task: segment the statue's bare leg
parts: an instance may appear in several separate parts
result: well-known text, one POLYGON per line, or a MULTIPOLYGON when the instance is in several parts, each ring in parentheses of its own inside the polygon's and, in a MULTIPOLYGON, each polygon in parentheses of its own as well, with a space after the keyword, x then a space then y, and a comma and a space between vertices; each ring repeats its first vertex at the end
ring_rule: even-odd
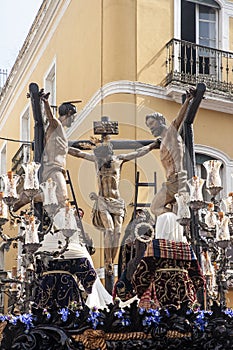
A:
POLYGON ((104 232, 104 253, 105 267, 107 274, 112 275, 113 273, 113 265, 112 252, 112 248, 114 232, 114 223, 111 214, 107 211, 101 211, 101 218, 105 229, 104 232))
POLYGON ((112 238, 113 239, 112 246, 112 257, 113 263, 115 259, 118 251, 120 238, 122 226, 123 220, 124 219, 123 217, 118 215, 114 215, 113 217, 114 223, 114 234, 112 238))
MULTIPOLYGON (((51 173, 50 177, 57 185, 56 190, 56 194, 58 202, 60 206, 61 207, 65 207, 66 202, 68 198, 68 195, 66 181, 65 177, 62 171, 55 171, 51 173)), ((49 178, 45 179, 48 180, 48 179, 49 178)))
MULTIPOLYGON (((65 176, 64 175, 62 171, 55 171, 50 174, 48 178, 44 178, 43 182, 47 181, 49 177, 57 184, 56 193, 57 199, 60 206, 61 207, 65 207, 66 201, 68 197, 66 182, 65 176)), ((22 192, 19 199, 15 204, 13 208, 13 212, 18 210, 24 206, 30 203, 31 199, 23 192, 22 192)), ((41 190, 33 198, 34 202, 43 202, 44 199, 42 190, 41 190)))
MULTIPOLYGON (((14 203, 13 210, 14 212, 18 211, 20 209, 31 202, 31 198, 26 195, 25 192, 22 192, 19 197, 19 198, 15 204, 14 203)), ((41 190, 37 195, 33 197, 34 202, 43 202, 43 194, 41 190)))
POLYGON ((113 234, 113 230, 105 230, 104 237, 105 248, 104 249, 104 253, 105 267, 107 274, 112 275, 113 273, 113 267, 112 250, 112 244, 113 238, 112 240, 113 234))

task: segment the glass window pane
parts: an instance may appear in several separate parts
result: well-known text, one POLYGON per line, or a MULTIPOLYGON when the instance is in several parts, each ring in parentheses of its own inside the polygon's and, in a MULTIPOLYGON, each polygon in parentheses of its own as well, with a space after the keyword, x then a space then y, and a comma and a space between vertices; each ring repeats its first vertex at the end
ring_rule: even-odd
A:
POLYGON ((213 23, 204 22, 200 22, 199 27, 199 34, 200 38, 202 38, 214 40, 216 39, 215 36, 216 33, 215 28, 215 24, 213 23))
POLYGON ((209 23, 205 22, 200 22, 199 25, 199 34, 200 38, 209 38, 209 23))
POLYGON ((216 11, 212 8, 200 5, 199 8, 199 44, 202 45, 215 48, 216 46, 216 11))
POLYGON ((199 8, 199 18, 202 19, 212 21, 216 21, 216 12, 213 8, 205 6, 200 5, 199 8))

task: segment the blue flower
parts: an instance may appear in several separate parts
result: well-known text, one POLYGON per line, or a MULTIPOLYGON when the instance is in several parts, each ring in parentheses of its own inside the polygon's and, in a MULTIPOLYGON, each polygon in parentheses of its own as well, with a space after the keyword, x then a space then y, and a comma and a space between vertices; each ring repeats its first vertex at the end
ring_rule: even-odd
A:
POLYGON ((63 322, 66 322, 68 318, 69 312, 70 311, 66 308, 62 308, 59 312, 60 315, 62 315, 61 318, 63 322))
POLYGON ((122 309, 120 310, 115 312, 114 315, 115 317, 116 315, 118 319, 120 319, 124 317, 123 314, 126 312, 122 309))
POLYGON ((170 313, 167 308, 166 310, 165 308, 165 312, 168 318, 169 316, 170 318, 170 313))
POLYGON ((19 318, 20 317, 14 316, 12 316, 8 315, 7 320, 10 322, 8 323, 13 323, 11 324, 16 325, 19 318))
POLYGON ((3 322, 8 319, 6 317, 5 315, 4 315, 0 315, 0 321, 3 322))
POLYGON ((145 311, 145 308, 140 307, 138 312, 139 312, 140 315, 143 315, 145 311))
POLYGON ((104 323, 99 321, 100 313, 95 306, 94 308, 93 306, 93 309, 89 311, 90 318, 89 316, 87 320, 87 321, 91 323, 92 323, 93 329, 97 329, 96 328, 99 323, 102 324, 104 323))
POLYGON ((194 310, 190 309, 186 311, 186 315, 189 315, 193 313, 193 311, 194 310))
POLYGON ((29 330, 32 326, 33 328, 33 315, 31 314, 22 314, 24 315, 20 315, 18 318, 20 321, 26 325, 26 329, 29 330))
POLYGON ((153 326, 157 327, 160 322, 161 319, 159 310, 155 309, 148 309, 144 318, 142 322, 143 326, 153 326))
POLYGON ((126 317, 125 316, 125 310, 121 309, 117 311, 114 313, 114 317, 115 316, 119 319, 121 320, 121 324, 124 326, 129 326, 131 323, 130 319, 126 317))
POLYGON ((197 316, 195 322, 194 320, 194 324, 199 330, 204 331, 206 327, 208 324, 207 319, 206 321, 205 315, 207 314, 211 315, 212 313, 213 312, 208 312, 201 310, 203 311, 199 311, 199 314, 197 316))
POLYGON ((127 319, 122 319, 122 322, 121 322, 123 326, 129 326, 131 324, 130 319, 125 318, 127 319))
POLYGON ((233 310, 229 308, 228 307, 225 311, 224 309, 224 313, 229 316, 232 317, 233 317, 233 310))

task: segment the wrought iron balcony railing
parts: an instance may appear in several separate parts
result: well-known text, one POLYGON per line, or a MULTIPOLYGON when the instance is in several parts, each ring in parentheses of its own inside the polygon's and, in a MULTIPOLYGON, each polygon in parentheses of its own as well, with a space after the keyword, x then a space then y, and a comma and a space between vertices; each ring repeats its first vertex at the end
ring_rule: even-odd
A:
POLYGON ((23 171, 22 164, 30 162, 31 158, 31 144, 29 143, 25 143, 23 144, 22 144, 12 159, 12 171, 19 175, 23 175, 23 171))
POLYGON ((180 84, 178 83, 194 85, 200 82, 205 82, 207 89, 213 92, 222 93, 233 94, 233 52, 229 52, 216 49, 177 39, 172 39, 166 44, 167 52, 166 66, 167 68, 166 80, 165 85, 172 83, 180 84))

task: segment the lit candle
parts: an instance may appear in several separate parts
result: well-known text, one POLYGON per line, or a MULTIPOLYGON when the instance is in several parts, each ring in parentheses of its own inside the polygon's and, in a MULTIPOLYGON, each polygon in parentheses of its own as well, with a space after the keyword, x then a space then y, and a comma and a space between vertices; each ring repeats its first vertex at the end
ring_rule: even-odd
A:
POLYGON ((222 221, 223 217, 224 217, 224 213, 222 212, 218 212, 218 216, 220 221, 222 221))
POLYGON ((11 179, 12 181, 13 173, 12 171, 8 171, 7 174, 7 175, 10 181, 11 179))
POLYGON ((66 214, 69 212, 70 206, 70 204, 67 200, 65 204, 66 214))
POLYGON ((17 276, 17 268, 18 267, 14 266, 12 268, 12 278, 16 278, 17 276))
POLYGON ((214 204, 213 203, 209 203, 208 205, 208 209, 207 207, 208 211, 210 211, 214 210, 214 204))

